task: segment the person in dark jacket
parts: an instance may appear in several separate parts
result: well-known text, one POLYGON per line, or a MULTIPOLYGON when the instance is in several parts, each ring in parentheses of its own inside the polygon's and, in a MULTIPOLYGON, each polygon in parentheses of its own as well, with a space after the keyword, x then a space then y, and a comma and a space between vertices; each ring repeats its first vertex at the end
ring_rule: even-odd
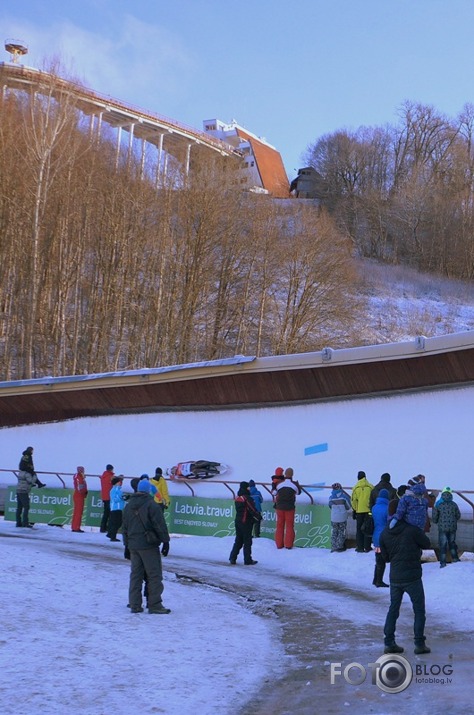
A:
POLYGON ((372 509, 381 490, 384 489, 388 492, 388 496, 389 500, 390 500, 396 497, 396 489, 392 486, 391 481, 391 476, 388 472, 381 475, 379 483, 374 486, 371 492, 369 502, 369 508, 372 509))
POLYGON ((17 475, 18 482, 16 492, 17 501, 16 518, 16 526, 24 528, 33 528, 29 521, 30 495, 31 489, 34 485, 39 488, 46 486, 38 478, 34 469, 33 460, 33 447, 29 447, 23 451, 19 464, 19 471, 17 475))
POLYGON ((276 489, 275 505, 277 520, 275 535, 275 542, 278 549, 286 548, 292 550, 295 540, 295 533, 294 526, 296 503, 296 496, 302 493, 299 483, 293 480, 294 473, 292 468, 286 468, 284 476, 284 481, 279 484, 276 489))
POLYGON ((399 501, 408 489, 407 485, 403 484, 398 487, 396 491, 396 495, 390 499, 388 509, 388 516, 390 517, 394 515, 397 509, 399 501))
POLYGON ((374 523, 374 531, 372 537, 372 541, 375 552, 375 565, 373 583, 376 587, 390 587, 383 580, 386 564, 381 554, 380 543, 380 535, 387 525, 388 519, 389 493, 387 489, 381 489, 378 494, 376 501, 372 508, 372 515, 374 523))
POLYGON ((235 499, 235 512, 236 510, 235 523, 236 536, 229 558, 230 564, 235 565, 241 548, 243 547, 244 565, 254 565, 258 562, 253 560, 251 551, 252 549, 252 532, 255 521, 259 515, 255 507, 253 500, 250 495, 249 486, 249 482, 243 481, 240 484, 237 496, 235 499))
POLYGON ((429 653, 430 649, 425 644, 425 627, 426 615, 424 590, 422 580, 422 569, 421 558, 422 550, 431 548, 430 540, 423 530, 404 521, 400 521, 391 529, 386 526, 380 537, 380 544, 381 554, 385 562, 390 564, 390 604, 384 627, 384 653, 401 653, 405 650, 395 642, 396 623, 399 616, 400 608, 404 593, 407 593, 412 603, 414 614, 414 630, 415 654, 429 653))
POLYGON ((150 493, 150 484, 148 480, 139 481, 136 493, 131 494, 123 512, 122 534, 125 548, 124 557, 131 559, 131 567, 129 591, 129 605, 132 613, 138 613, 143 612, 142 601, 142 585, 146 573, 148 584, 148 612, 152 614, 170 614, 170 609, 164 607, 162 601, 163 585, 161 556, 158 546, 163 543, 161 554, 168 556, 170 539, 162 508, 156 503, 150 493), (151 544, 147 534, 154 534, 155 542, 151 544))
POLYGON ((440 568, 446 567, 446 553, 449 546, 452 562, 460 562, 456 541, 457 523, 461 517, 460 511, 458 506, 453 500, 452 491, 450 487, 445 487, 442 492, 439 500, 435 503, 432 513, 432 519, 435 524, 438 524, 440 558, 440 568))

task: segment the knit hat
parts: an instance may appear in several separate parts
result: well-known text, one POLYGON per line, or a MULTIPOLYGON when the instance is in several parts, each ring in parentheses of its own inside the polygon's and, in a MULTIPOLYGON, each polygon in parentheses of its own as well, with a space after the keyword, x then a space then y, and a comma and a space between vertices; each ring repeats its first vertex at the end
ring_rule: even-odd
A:
POLYGON ((281 467, 277 467, 275 470, 275 476, 282 477, 284 473, 284 469, 281 467))
POLYGON ((388 500, 389 496, 389 494, 388 490, 384 489, 381 489, 379 492, 378 496, 381 498, 386 499, 388 500))
POLYGON ((114 468, 113 465, 109 464, 106 465, 106 470, 109 471, 113 471, 114 468))
POLYGON ((140 480, 149 480, 149 475, 145 473, 140 476, 140 480))
POLYGON ((151 490, 151 486, 149 482, 145 479, 140 481, 137 488, 137 492, 144 492, 149 494, 151 490))
POLYGON ((452 493, 452 488, 448 486, 447 486, 443 488, 442 493, 449 492, 447 493, 452 493))
POLYGON ((332 489, 335 490, 341 490, 342 488, 341 484, 337 482, 332 484, 332 489))
POLYGON ((366 478, 366 473, 363 471, 358 471, 358 472, 357 476, 358 480, 365 478, 366 478))
POLYGON ((79 473, 83 473, 85 470, 83 466, 77 466, 76 471, 79 473))
POLYGON ((381 481, 388 482, 390 482, 391 478, 391 475, 388 473, 383 473, 381 476, 381 481))
POLYGON ((425 483, 425 476, 421 474, 419 474, 414 477, 408 481, 408 485, 412 487, 414 484, 425 483))
POLYGON ((157 467, 155 470, 155 475, 157 475, 161 476, 163 473, 163 472, 161 467, 157 467))
POLYGON ((255 486, 255 482, 252 478, 248 483, 250 487, 254 487, 255 486))

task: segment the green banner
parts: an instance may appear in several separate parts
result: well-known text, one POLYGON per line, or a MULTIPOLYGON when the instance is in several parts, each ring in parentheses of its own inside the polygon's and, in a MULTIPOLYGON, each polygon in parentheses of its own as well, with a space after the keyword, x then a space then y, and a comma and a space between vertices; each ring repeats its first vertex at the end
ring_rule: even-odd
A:
MULTIPOLYGON (((170 533, 216 537, 233 536, 235 532, 235 509, 233 500, 179 496, 172 497, 170 508, 164 512, 170 533)), ((31 522, 62 526, 71 523, 74 508, 73 499, 73 490, 61 488, 57 489, 33 489, 30 495, 30 505, 29 518, 31 522)), ((330 518, 330 511, 323 505, 297 504, 295 518, 295 546, 329 548, 331 531, 330 518)), ((103 505, 99 492, 89 492, 84 507, 82 525, 99 528, 102 515, 103 505)), ((274 538, 276 523, 276 513, 271 504, 263 502, 263 520, 261 524, 261 537, 274 538)), ((8 487, 5 505, 5 520, 15 521, 17 504, 15 487, 8 487)))
MULTIPOLYGON (((34 488, 30 493, 30 501, 29 520, 33 523, 43 523, 51 525, 62 526, 71 523, 74 508, 73 497, 73 490, 61 488, 54 489, 48 488, 38 489, 34 488)), ((100 526, 103 507, 99 492, 89 492, 85 502, 82 521, 82 525, 91 526, 100 526)), ((6 494, 4 520, 16 521, 16 512, 17 504, 16 491, 15 487, 9 487, 6 494)))
MULTIPOLYGON (((172 498, 170 507, 166 514, 168 526, 171 533, 177 533, 216 537, 231 536, 235 534, 235 527, 234 522, 235 516, 234 501, 224 499, 210 499, 180 496, 172 498)), ((297 505, 295 517, 295 530, 296 534, 295 547, 312 547, 329 548, 331 531, 330 520, 330 511, 322 505, 309 505, 297 505)), ((264 502, 263 514, 264 518, 261 524, 261 537, 273 539, 276 527, 276 512, 270 504, 267 509, 264 502)))

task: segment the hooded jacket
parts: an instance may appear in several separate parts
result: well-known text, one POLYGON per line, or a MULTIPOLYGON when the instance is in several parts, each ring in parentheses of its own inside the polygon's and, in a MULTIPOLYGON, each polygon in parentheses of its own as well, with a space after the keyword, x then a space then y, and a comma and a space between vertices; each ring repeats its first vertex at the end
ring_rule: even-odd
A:
POLYGON ((440 499, 433 508, 432 515, 432 519, 435 524, 438 524, 439 531, 452 532, 456 532, 457 528, 457 523, 461 516, 458 505, 454 502, 452 493, 446 491, 441 494, 440 499))
POLYGON ((296 502, 296 495, 301 493, 300 485, 288 478, 285 478, 276 488, 275 510, 290 511, 295 510, 296 502))
POLYGON ((429 504, 428 500, 425 495, 427 490, 423 483, 418 483, 411 486, 400 499, 395 513, 394 518, 400 521, 404 520, 410 524, 424 530, 427 518, 427 511, 429 504))
POLYGON ((156 549, 157 545, 150 545, 147 540, 146 535, 146 531, 154 531, 161 543, 169 543, 170 539, 162 508, 156 503, 151 495, 145 492, 138 492, 130 495, 123 511, 122 533, 124 546, 131 551, 138 551, 148 549, 156 549))
POLYGON ((379 493, 373 506, 371 511, 374 522, 374 531, 372 537, 372 542, 375 547, 380 547, 379 539, 382 532, 386 526, 388 521, 388 507, 389 503, 388 492, 384 487, 379 493))
POLYGON ((422 578, 421 551, 432 547, 427 535, 419 528, 400 520, 392 529, 385 528, 380 535, 380 548, 383 559, 390 564, 390 582, 396 584, 410 583, 422 578))
POLYGON ((367 479, 366 476, 358 480, 352 491, 351 501, 352 507, 356 513, 368 513, 370 510, 369 506, 370 496, 373 486, 367 479))
POLYGON ((351 501, 349 495, 341 489, 333 489, 330 495, 328 504, 331 510, 331 523, 345 523, 347 520, 349 512, 351 509, 351 501))

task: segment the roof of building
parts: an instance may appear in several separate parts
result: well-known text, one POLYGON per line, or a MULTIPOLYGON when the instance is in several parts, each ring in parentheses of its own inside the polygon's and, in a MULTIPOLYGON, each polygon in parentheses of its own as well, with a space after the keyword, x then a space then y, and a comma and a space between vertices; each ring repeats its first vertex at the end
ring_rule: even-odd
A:
POLYGON ((261 141, 251 134, 236 125, 236 131, 239 137, 248 141, 251 146, 263 188, 270 192, 274 197, 281 198, 287 198, 289 195, 289 182, 280 153, 268 144, 261 141))

